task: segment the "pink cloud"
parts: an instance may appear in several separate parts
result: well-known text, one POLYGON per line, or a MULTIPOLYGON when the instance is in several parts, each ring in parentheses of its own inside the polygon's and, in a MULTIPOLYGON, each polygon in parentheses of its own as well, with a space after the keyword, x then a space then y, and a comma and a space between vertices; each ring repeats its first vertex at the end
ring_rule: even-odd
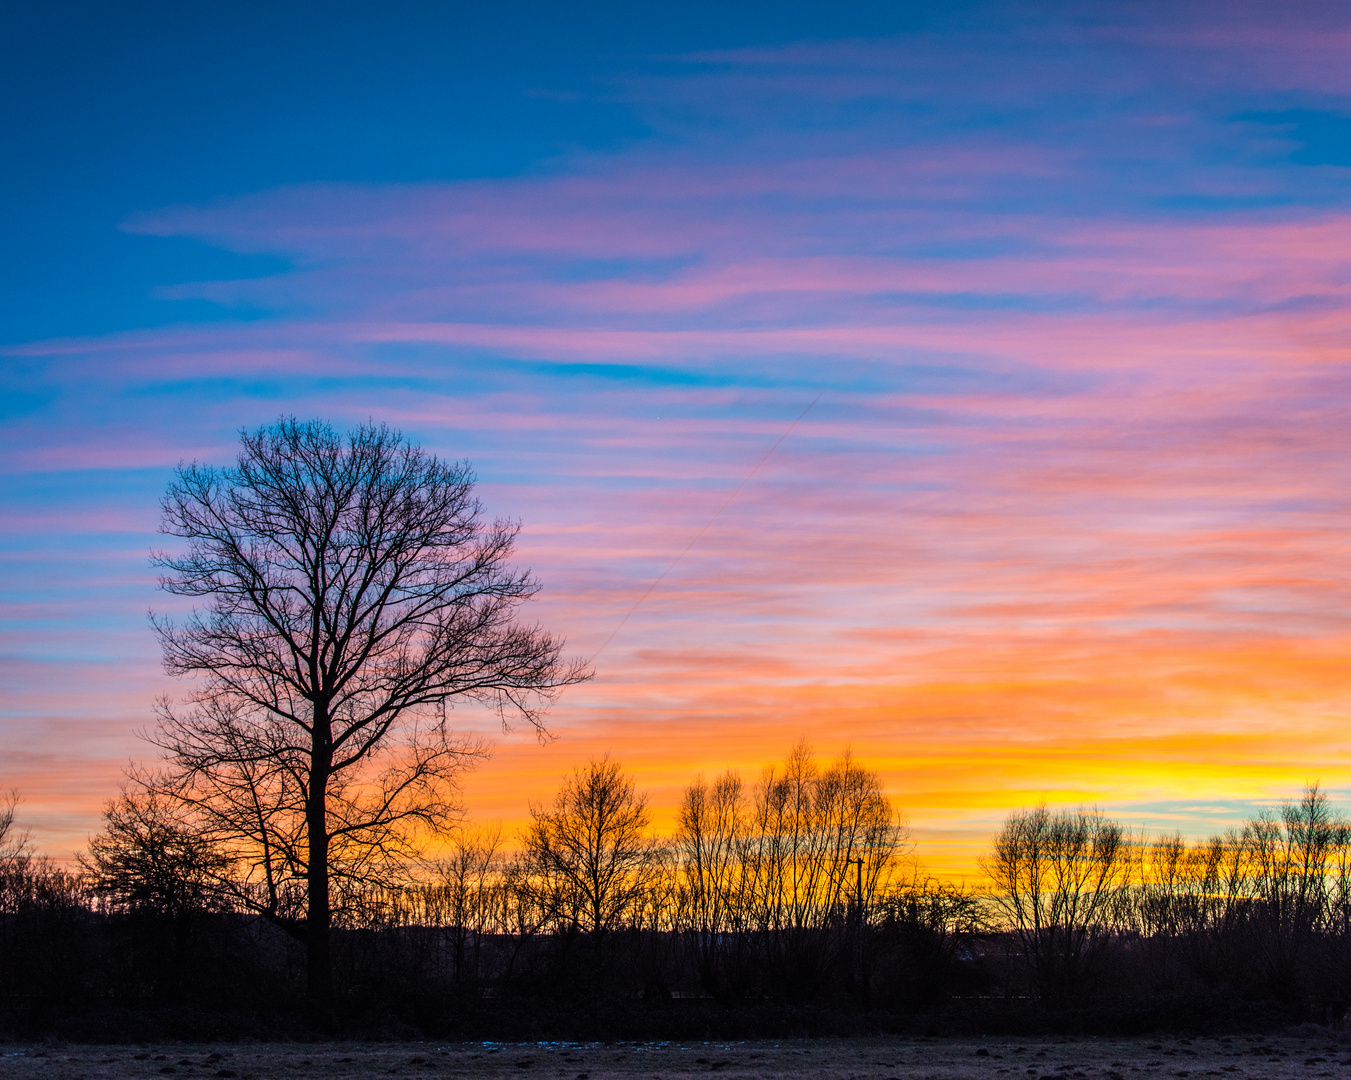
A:
MULTIPOLYGON (((140 619, 153 602, 142 550, 154 541, 155 498, 178 460, 229 461, 236 431, 290 412, 347 422, 386 418, 442 454, 476 460, 489 509, 523 518, 520 553, 547 585, 532 614, 591 656, 659 574, 668 574, 599 656, 597 681, 570 691, 554 713, 558 743, 509 742, 468 789, 482 816, 520 812, 579 757, 612 747, 670 802, 695 769, 756 768, 809 731, 827 755, 849 744, 881 767, 934 837, 953 806, 978 823, 994 798, 1079 797, 1092 780, 1125 799, 1179 785, 1264 792, 1313 763, 1350 778, 1342 665, 1349 628, 1351 217, 1341 202, 1281 195, 1313 181, 1247 166, 1240 150, 1207 170, 1175 149, 1194 140, 1211 92, 1237 94, 1250 56, 1260 85, 1336 90, 1347 78, 1332 58, 1345 41, 1305 21, 1262 39, 1247 8, 1223 31, 1192 18, 1157 39, 1129 19, 1079 28, 1112 63, 1082 112, 1039 112, 1029 129, 953 124, 898 145, 887 127, 755 130, 749 151, 717 130, 664 146, 563 162, 550 175, 438 185, 307 186, 140 215, 128 228, 291 257, 294 269, 262 279, 174 286, 166 295, 262 305, 268 318, 10 348, 23 388, 50 393, 51 403, 0 428, 9 480, 29 485, 6 520, 7 564, 36 568, 10 608, 17 649, 46 618, 67 648, 112 642, 107 660, 54 670, 28 656, 4 672, 30 739, 13 769, 55 820, 93 805, 63 777, 92 777, 128 752, 161 676, 140 619), (1163 194, 1222 200, 1195 212, 1159 207, 1163 194), (811 401, 817 402, 752 478, 749 474, 811 401), (73 555, 44 551, 42 535, 59 536, 73 555), (78 747, 63 774, 58 739, 78 747), (141 480, 115 500, 103 485, 141 480), (1149 63, 1122 65, 1146 42, 1149 63)), ((669 135, 701 109, 748 124, 771 99, 900 107, 931 90, 955 53, 924 52, 902 71, 896 45, 842 44, 701 57, 669 84, 628 87, 669 135)), ((996 104, 1029 108, 1061 93, 1074 63, 1034 70, 1000 53, 954 95, 981 102, 1026 73, 996 104)), ((988 38, 960 46, 988 59, 988 38)))

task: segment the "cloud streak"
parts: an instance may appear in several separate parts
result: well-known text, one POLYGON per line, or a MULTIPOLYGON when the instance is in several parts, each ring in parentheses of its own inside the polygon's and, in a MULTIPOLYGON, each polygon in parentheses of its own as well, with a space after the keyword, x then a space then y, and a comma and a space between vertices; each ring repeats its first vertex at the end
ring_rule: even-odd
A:
MULTIPOLYGON (((290 412, 351 421, 374 415, 479 468, 490 508, 523 518, 522 554, 548 586, 536 613, 587 656, 611 636, 594 683, 571 691, 554 713, 555 744, 509 741, 467 789, 479 814, 518 820, 575 758, 610 749, 654 785, 665 814, 694 770, 736 765, 748 776, 805 732, 828 754, 848 746, 881 767, 943 867, 962 873, 993 813, 1041 797, 1135 805, 1172 799, 1269 798, 1311 778, 1342 787, 1349 775, 1340 664, 1351 632, 1350 430, 1351 216, 1343 166, 1308 164, 1282 110, 1351 108, 1336 43, 1347 29, 1313 12, 1273 30, 1261 8, 1241 8, 1225 32, 1200 18, 1165 29, 1124 6, 1105 17, 878 42, 815 43, 663 60, 613 90, 648 120, 652 138, 606 156, 576 156, 530 176, 454 183, 308 184, 137 215, 128 230, 288 258, 292 269, 263 278, 177 285, 164 291, 267 317, 17 347, 7 356, 6 387, 31 405, 5 420, 4 572, 20 596, 5 612, 4 634, 18 644, 46 619, 70 640, 92 642, 110 625, 129 642, 57 687, 36 651, 7 645, 8 725, 33 743, 3 781, 49 790, 47 714, 108 738, 88 744, 113 769, 161 678, 137 629, 152 595, 140 552, 152 542, 154 500, 177 459, 227 459, 235 430, 290 412), (706 533, 710 518, 812 401, 816 403, 706 533), (125 688, 97 703, 86 689, 120 664, 125 688), (669 574, 615 634, 632 605, 668 567, 669 574)), ((86 820, 51 793, 52 821, 86 820)))

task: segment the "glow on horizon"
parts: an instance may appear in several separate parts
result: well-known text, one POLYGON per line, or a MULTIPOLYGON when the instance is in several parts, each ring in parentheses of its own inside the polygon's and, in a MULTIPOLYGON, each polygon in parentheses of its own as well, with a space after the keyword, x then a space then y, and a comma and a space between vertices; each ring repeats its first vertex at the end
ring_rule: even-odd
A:
POLYGON ((289 269, 260 278, 164 286, 164 298, 209 300, 240 318, 29 343, 7 349, 5 383, 28 404, 4 418, 5 745, 0 784, 20 787, 40 841, 68 851, 91 830, 158 692, 182 692, 160 675, 142 611, 165 606, 146 564, 160 491, 178 459, 228 460, 236 431, 287 412, 348 423, 374 416, 479 469, 490 511, 522 518, 521 556, 547 587, 532 615, 589 656, 811 401, 799 425, 602 652, 596 682, 571 690, 551 715, 552 744, 510 736, 464 787, 472 816, 512 829, 574 763, 608 750, 640 778, 664 827, 686 782, 733 766, 749 781, 803 736, 828 760, 846 747, 881 772, 915 829, 917 859, 934 872, 971 877, 984 838, 1008 809, 1040 801, 1099 803, 1139 826, 1199 833, 1316 780, 1337 794, 1351 789, 1351 482, 1351 160, 1297 138, 1302 116, 1351 116, 1351 77, 1332 46, 1349 28, 1238 9, 1223 34, 1203 19, 1161 32, 1123 7, 1117 23, 1073 30, 1073 49, 1041 26, 719 52, 654 63, 622 90, 655 134, 608 153, 575 154, 524 176, 451 182, 309 183, 134 214, 127 230, 289 260, 289 269))

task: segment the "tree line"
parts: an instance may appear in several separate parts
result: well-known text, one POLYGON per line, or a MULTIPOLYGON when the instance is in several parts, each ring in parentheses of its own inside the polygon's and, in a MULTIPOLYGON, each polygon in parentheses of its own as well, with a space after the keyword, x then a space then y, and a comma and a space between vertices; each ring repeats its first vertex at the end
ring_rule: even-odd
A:
MULTIPOLYGON (((653 836, 646 798, 617 763, 606 757, 576 769, 511 844, 498 831, 459 827, 436 857, 421 861, 404 881, 346 890, 334 908, 334 1011, 342 1026, 379 1020, 407 1032, 529 1035, 586 1029, 593 1033, 783 1030, 786 1023, 903 1024, 921 1017, 971 1025, 1088 1023, 1100 1027, 1163 1024, 1182 1005, 1209 1022, 1274 1015, 1331 1021, 1345 1012, 1351 943, 1351 825, 1318 789, 1226 832, 1193 843, 1171 834, 1148 839, 1095 809, 1030 808, 1012 812, 990 842, 977 884, 958 885, 921 877, 901 818, 875 774, 848 755, 823 765, 801 744, 750 784, 731 772, 686 788, 671 836, 653 836)), ((229 857, 185 829, 153 792, 127 790, 106 808, 104 826, 74 869, 39 856, 16 830, 12 800, 0 815, 0 973, 7 1025, 34 1030, 74 1002, 85 1012, 191 1009, 228 1026, 267 1015, 297 1020, 306 985, 304 948, 263 916, 229 857)))

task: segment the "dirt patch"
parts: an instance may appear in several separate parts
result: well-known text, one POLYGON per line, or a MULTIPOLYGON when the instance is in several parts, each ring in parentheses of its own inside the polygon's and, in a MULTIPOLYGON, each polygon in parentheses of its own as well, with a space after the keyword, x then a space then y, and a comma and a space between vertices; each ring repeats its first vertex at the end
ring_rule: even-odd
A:
POLYGON ((732 1041, 727 1042, 384 1044, 311 1043, 165 1044, 146 1046, 0 1045, 0 1080, 189 1080, 363 1080, 443 1078, 573 1080, 694 1077, 853 1080, 1142 1080, 1148 1077, 1272 1079, 1351 1076, 1351 1046, 1334 1034, 1292 1036, 1177 1039, 843 1039, 732 1041))

